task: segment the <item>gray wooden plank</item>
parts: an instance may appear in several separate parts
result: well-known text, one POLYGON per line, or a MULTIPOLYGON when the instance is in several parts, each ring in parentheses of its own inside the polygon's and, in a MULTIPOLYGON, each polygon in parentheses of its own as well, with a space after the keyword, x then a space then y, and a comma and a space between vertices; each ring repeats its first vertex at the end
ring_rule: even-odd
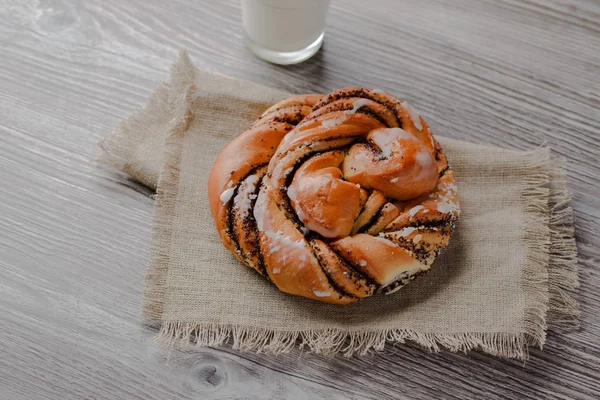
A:
POLYGON ((0 389, 0 398, 432 398, 597 398, 600 391, 600 321, 599 268, 600 168, 599 164, 600 94, 600 4, 593 0, 378 1, 333 0, 324 50, 307 63, 289 67, 272 66, 256 59, 242 47, 238 1, 212 2, 207 0, 141 1, 0 1, 0 183, 0 389), (93 164, 96 142, 143 102, 157 82, 163 79, 176 52, 186 46, 199 67, 297 92, 324 92, 353 83, 382 88, 405 96, 424 114, 437 134, 510 148, 529 149, 545 143, 567 158, 581 261, 582 330, 570 333, 550 332, 545 351, 533 350, 528 364, 496 359, 480 354, 431 354, 412 345, 397 346, 373 357, 325 359, 296 351, 281 358, 211 349, 188 353, 161 350, 147 341, 153 334, 139 325, 139 310, 152 210, 150 192, 121 174, 93 164))

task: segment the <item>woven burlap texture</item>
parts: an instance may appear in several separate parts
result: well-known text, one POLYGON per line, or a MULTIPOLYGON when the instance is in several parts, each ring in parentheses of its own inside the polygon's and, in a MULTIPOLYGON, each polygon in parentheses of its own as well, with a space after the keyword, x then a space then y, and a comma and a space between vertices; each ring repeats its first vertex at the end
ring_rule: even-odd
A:
POLYGON ((477 349, 493 355, 526 359, 528 346, 543 346, 548 324, 569 328, 578 325, 578 307, 571 293, 577 285, 577 257, 564 166, 546 147, 521 153, 438 137, 457 176, 462 215, 449 245, 428 273, 392 295, 375 296, 347 306, 336 306, 285 294, 254 272, 240 264, 222 245, 213 223, 207 199, 207 178, 215 157, 231 139, 249 127, 264 109, 290 94, 262 86, 197 70, 184 51, 173 65, 169 80, 157 88, 146 105, 101 142, 104 160, 157 191, 151 243, 151 256, 144 296, 144 315, 148 323, 161 327, 155 340, 174 346, 218 346, 230 343, 235 349, 274 353, 286 352, 299 345, 316 353, 331 355, 341 353, 348 356, 383 349, 385 344, 410 340, 437 352, 441 347, 455 352, 477 349))

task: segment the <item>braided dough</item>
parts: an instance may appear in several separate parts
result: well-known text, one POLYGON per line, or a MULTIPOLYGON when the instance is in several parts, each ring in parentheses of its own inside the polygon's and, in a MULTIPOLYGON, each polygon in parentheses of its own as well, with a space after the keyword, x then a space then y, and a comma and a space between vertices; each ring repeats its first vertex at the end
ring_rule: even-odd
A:
POLYGON ((211 211, 223 244, 242 262, 257 271, 284 292, 335 304, 347 304, 378 292, 391 293, 428 270, 439 252, 447 245, 460 212, 454 175, 441 148, 423 119, 408 103, 380 90, 350 87, 326 95, 305 95, 291 97, 272 106, 247 130, 230 142, 218 156, 211 170, 208 187, 211 211))

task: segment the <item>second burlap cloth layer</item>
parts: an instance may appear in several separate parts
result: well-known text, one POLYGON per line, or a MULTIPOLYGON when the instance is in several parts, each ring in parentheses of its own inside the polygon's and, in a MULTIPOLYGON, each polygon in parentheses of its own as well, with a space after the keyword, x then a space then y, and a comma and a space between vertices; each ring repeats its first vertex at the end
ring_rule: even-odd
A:
POLYGON ((384 348, 385 343, 411 340, 434 351, 444 347, 452 351, 479 349, 489 354, 525 359, 529 345, 543 346, 548 325, 576 327, 578 311, 570 292, 577 286, 577 262, 571 212, 562 161, 552 158, 549 149, 520 152, 480 146, 437 136, 457 176, 462 214, 449 246, 428 273, 392 295, 375 296, 347 306, 331 305, 282 293, 252 270, 242 265, 222 246, 212 220, 207 197, 207 178, 215 157, 231 139, 248 128, 265 108, 289 95, 260 85, 198 71, 183 52, 172 68, 170 79, 155 90, 146 106, 133 115, 101 143, 104 160, 157 191, 151 243, 151 256, 144 297, 144 314, 148 322, 161 327, 156 340, 169 344, 207 346, 230 344, 236 349, 276 353, 288 351, 298 345, 316 353, 349 355, 384 348))

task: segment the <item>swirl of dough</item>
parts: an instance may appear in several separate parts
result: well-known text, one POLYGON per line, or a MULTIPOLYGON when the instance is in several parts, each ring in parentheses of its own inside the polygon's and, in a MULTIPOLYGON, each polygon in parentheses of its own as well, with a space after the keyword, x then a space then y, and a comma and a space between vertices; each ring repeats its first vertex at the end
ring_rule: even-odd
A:
POLYGON ((326 96, 316 95, 293 96, 268 108, 251 128, 231 141, 217 157, 209 177, 209 199, 212 213, 223 244, 242 262, 256 270, 284 292, 336 304, 347 304, 378 292, 391 293, 427 271, 441 250, 446 247, 460 213, 454 172, 450 168, 442 149, 424 120, 408 103, 380 90, 351 87, 335 91, 326 96))

